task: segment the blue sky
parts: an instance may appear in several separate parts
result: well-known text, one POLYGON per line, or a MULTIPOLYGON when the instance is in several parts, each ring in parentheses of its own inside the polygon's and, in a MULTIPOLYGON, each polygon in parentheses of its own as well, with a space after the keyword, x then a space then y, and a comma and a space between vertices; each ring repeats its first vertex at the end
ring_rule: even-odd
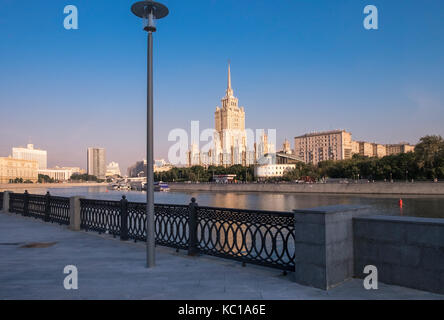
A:
MULTIPOLYGON (((200 120, 202 129, 214 126, 214 111, 225 91, 227 60, 231 59, 232 81, 235 94, 246 111, 246 126, 250 128, 277 128, 277 142, 308 132, 342 128, 351 131, 354 139, 388 143, 403 141, 414 143, 425 134, 444 134, 444 2, 440 0, 275 0, 197 0, 193 1, 169 0, 163 2, 170 8, 170 16, 158 22, 158 31, 155 35, 155 144, 156 158, 165 157, 172 143, 167 140, 169 130, 176 128, 190 129, 190 120, 200 120), (368 4, 376 5, 379 11, 379 30, 368 31, 363 28, 363 9, 368 4)), ((71 0, 24 1, 0 0, 0 157, 9 155, 12 146, 25 145, 29 140, 39 147, 48 150, 49 165, 74 165, 86 167, 86 147, 101 146, 107 148, 107 161, 118 161, 123 168, 145 156, 146 34, 141 28, 141 21, 129 12, 133 1, 71 0), (69 4, 76 5, 79 11, 79 30, 65 30, 63 8, 69 4)))

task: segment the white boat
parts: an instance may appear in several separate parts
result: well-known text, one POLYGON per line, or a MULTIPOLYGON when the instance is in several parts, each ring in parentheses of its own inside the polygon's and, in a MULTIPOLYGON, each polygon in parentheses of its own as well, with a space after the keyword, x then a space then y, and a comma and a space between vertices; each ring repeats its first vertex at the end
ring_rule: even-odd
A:
MULTIPOLYGON (((161 181, 159 182, 154 182, 154 191, 166 192, 170 191, 169 185, 166 183, 161 181)), ((147 190, 146 183, 144 183, 146 182, 142 183, 142 190, 147 190)))

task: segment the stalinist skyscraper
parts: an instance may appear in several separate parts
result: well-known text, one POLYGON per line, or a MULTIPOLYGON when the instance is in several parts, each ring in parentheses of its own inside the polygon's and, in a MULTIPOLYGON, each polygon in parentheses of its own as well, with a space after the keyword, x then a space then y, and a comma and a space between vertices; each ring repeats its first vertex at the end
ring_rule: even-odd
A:
POLYGON ((227 88, 224 96, 221 100, 221 106, 216 107, 215 116, 215 124, 213 142, 211 149, 206 152, 200 151, 197 144, 192 144, 188 154, 188 166, 198 165, 209 166, 209 165, 224 166, 240 165, 247 166, 255 164, 258 159, 273 149, 272 145, 268 143, 268 136, 264 133, 254 138, 255 133, 251 130, 245 130, 245 111, 243 107, 239 107, 238 99, 234 95, 231 82, 231 74, 230 65, 228 65, 228 75, 227 88))
POLYGON ((219 156, 219 163, 223 165, 241 164, 245 165, 246 163, 245 154, 247 150, 246 146, 245 115, 244 107, 239 107, 237 98, 233 94, 233 90, 231 84, 231 74, 230 65, 228 65, 228 81, 225 95, 221 101, 221 107, 216 107, 215 116, 215 130, 217 134, 214 140, 219 156))

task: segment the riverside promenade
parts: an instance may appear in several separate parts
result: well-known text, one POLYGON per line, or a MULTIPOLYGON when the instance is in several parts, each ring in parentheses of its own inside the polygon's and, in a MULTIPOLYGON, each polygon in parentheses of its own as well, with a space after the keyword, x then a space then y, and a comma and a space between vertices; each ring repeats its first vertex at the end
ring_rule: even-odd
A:
POLYGON ((348 183, 305 183, 301 184, 293 183, 243 183, 229 184, 207 183, 169 183, 171 191, 190 191, 225 192, 261 192, 284 193, 315 193, 338 194, 385 194, 408 195, 444 195, 444 183, 440 182, 436 183, 432 182, 417 182, 413 183, 409 182, 395 182, 355 183, 352 182, 348 183))
POLYGON ((135 243, 131 241, 121 241, 110 236, 91 232, 71 231, 66 227, 11 213, 0 213, 0 299, 187 299, 292 299, 444 299, 443 295, 379 283, 379 290, 365 290, 361 279, 353 279, 327 291, 292 283, 292 274, 285 276, 280 271, 264 267, 248 265, 244 267, 238 262, 208 256, 188 257, 185 252, 158 246, 156 254, 156 267, 152 269, 145 268, 145 243, 135 243), (66 275, 62 271, 66 265, 75 265, 78 269, 78 290, 66 290, 63 286, 63 281, 66 275))

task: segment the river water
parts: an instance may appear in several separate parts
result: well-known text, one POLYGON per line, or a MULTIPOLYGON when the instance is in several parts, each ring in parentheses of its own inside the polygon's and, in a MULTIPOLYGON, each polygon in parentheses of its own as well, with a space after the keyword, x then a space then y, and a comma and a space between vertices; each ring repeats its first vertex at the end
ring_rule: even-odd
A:
MULTIPOLYGON (((199 205, 231 208, 254 209, 280 211, 290 211, 294 209, 300 209, 339 204, 369 205, 375 208, 375 213, 382 214, 437 218, 444 218, 444 196, 402 196, 403 208, 398 205, 400 195, 362 195, 289 193, 229 192, 173 192, 155 192, 155 202, 169 204, 188 204, 193 196, 199 205)), ((139 191, 112 191, 103 186, 94 187, 52 188, 33 188, 28 191, 34 194, 45 194, 47 190, 53 195, 63 196, 67 197, 77 195, 92 199, 120 200, 123 194, 131 201, 138 202, 145 202, 146 193, 139 191)), ((22 189, 15 192, 23 192, 22 189)))

